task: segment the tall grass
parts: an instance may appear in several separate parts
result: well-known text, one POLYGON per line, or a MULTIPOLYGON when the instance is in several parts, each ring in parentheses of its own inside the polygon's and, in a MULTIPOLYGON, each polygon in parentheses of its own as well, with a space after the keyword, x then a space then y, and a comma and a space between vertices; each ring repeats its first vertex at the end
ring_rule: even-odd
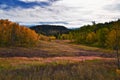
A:
POLYGON ((37 65, 33 65, 28 67, 25 67, 17 69, 0 69, 0 80, 116 80, 115 67, 116 69, 116 67, 113 61, 110 62, 106 61, 105 62, 99 61, 88 61, 84 62, 70 63, 62 64, 64 63, 53 63, 55 62, 42 64, 37 65))

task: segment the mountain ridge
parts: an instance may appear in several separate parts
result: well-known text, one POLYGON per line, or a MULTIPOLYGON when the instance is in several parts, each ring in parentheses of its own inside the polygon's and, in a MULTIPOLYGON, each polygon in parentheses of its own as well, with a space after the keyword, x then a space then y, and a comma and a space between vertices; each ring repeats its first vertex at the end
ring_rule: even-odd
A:
POLYGON ((33 26, 29 28, 36 31, 34 32, 38 32, 36 33, 46 35, 48 36, 51 36, 52 35, 57 37, 59 34, 65 34, 69 33, 70 29, 66 28, 65 26, 57 25, 35 25, 37 26, 33 26))

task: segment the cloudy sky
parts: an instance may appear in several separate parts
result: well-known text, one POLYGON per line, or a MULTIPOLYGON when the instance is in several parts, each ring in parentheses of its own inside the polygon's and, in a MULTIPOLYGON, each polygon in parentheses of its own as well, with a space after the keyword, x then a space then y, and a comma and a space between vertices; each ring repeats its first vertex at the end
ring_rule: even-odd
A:
POLYGON ((78 27, 82 26, 83 25, 91 24, 92 21, 97 21, 95 22, 100 23, 107 22, 117 20, 119 17, 120 19, 120 0, 0 0, 0 19, 8 19, 12 21, 20 23, 21 25, 25 25, 42 24, 54 24, 63 25, 69 28, 78 27))

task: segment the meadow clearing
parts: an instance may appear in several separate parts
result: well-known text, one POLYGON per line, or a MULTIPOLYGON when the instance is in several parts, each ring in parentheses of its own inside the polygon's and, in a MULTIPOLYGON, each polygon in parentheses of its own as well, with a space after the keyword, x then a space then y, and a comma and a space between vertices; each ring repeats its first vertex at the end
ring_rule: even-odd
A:
POLYGON ((39 44, 35 47, 27 47, 29 48, 18 47, 0 48, 0 80, 116 80, 118 79, 119 80, 119 75, 116 74, 116 67, 115 55, 113 51, 112 50, 108 50, 92 47, 85 46, 81 45, 72 44, 67 40, 55 40, 51 41, 40 41, 39 44))

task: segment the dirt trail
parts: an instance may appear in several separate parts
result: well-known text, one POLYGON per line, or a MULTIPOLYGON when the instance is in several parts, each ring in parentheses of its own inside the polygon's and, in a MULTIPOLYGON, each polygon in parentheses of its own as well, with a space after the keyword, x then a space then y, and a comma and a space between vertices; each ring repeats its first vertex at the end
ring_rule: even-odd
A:
POLYGON ((81 62, 82 61, 83 62, 87 60, 97 60, 95 59, 102 60, 113 60, 115 58, 105 58, 92 56, 82 56, 78 57, 61 57, 47 58, 46 57, 45 62, 49 62, 58 61, 62 61, 60 60, 64 61, 68 61, 81 62))
MULTIPOLYGON (((16 60, 24 61, 21 63, 23 63, 27 61, 31 61, 29 62, 34 61, 41 62, 48 63, 62 61, 75 62, 83 62, 87 60, 113 60, 116 58, 106 58, 91 56, 81 56, 77 57, 56 57, 44 58, 32 57, 34 58, 22 57, 14 57, 4 58, 0 58, 0 60, 4 59, 3 60, 5 59, 8 60, 6 59, 10 60, 14 60, 12 61, 16 60)), ((18 62, 19 64, 19 61, 18 62)))

